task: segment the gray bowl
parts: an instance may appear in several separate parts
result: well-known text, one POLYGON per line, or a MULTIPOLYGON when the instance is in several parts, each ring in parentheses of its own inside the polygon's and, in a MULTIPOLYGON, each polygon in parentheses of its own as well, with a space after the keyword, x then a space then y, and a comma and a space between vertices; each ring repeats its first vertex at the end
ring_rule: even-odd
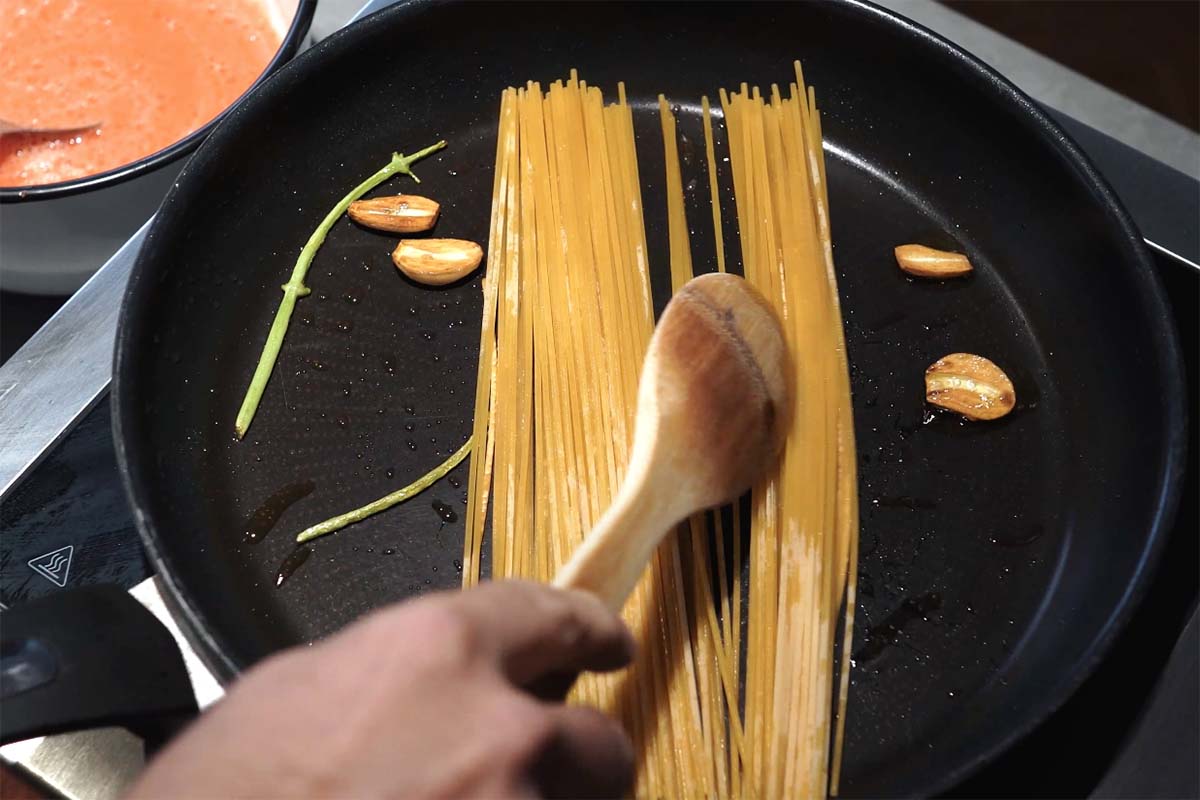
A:
POLYGON ((317 0, 267 0, 279 7, 280 13, 291 21, 275 54, 251 87, 213 120, 165 148, 119 168, 69 181, 29 187, 0 187, 0 290, 51 296, 69 294, 80 286, 154 213, 188 157, 228 111, 265 78, 305 46, 317 0))

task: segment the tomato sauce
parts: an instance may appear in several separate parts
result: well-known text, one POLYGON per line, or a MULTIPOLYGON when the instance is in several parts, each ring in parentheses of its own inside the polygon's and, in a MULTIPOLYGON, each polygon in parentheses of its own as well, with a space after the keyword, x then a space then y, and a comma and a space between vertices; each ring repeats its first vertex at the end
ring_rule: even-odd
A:
POLYGON ((265 0, 0 0, 0 118, 27 127, 95 126, 63 136, 38 134, 0 136, 0 186, 38 185, 74 179, 122 166, 166 147, 207 123, 247 89, 268 64, 281 43, 284 23, 268 14, 265 0))

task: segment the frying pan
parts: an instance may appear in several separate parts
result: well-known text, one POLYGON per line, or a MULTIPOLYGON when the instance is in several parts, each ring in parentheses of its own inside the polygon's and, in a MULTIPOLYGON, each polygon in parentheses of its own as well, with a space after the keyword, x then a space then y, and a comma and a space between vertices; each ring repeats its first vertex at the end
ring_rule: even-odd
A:
MULTIPOLYGON (((382 603, 459 583, 462 531, 464 501, 466 466, 407 504, 318 542, 291 578, 275 584, 300 528, 389 492, 440 461, 469 435, 481 300, 479 275, 441 290, 409 284, 389 263, 393 240, 340 221, 319 253, 262 406, 244 442, 233 438, 233 419, 278 302, 280 285, 312 228, 334 201, 398 150, 411 151, 445 137, 449 148, 415 167, 423 192, 443 202, 438 235, 486 241, 499 91, 507 85, 564 77, 570 67, 611 94, 623 79, 633 102, 656 306, 667 300, 667 236, 660 136, 652 102, 660 90, 677 103, 697 270, 714 268, 698 100, 739 82, 784 82, 798 57, 822 107, 837 265, 852 372, 862 511, 861 579, 843 785, 847 796, 927 795, 943 790, 1004 749, 1060 704, 1096 664, 1145 587, 1175 506, 1185 442, 1181 365, 1173 327, 1142 242, 1112 193, 1067 137, 1021 93, 974 59, 923 29, 861 1, 780 5, 400 4, 331 37, 284 68, 227 118, 188 163, 156 219, 132 275, 122 314, 114 371, 114 429, 134 517, 176 612, 204 658, 227 680, 277 649, 323 636, 382 603), (923 368, 954 350, 982 353, 1001 365, 1015 381, 1019 407, 997 423, 966 423, 923 407, 923 368), (977 267, 972 277, 943 283, 911 282, 895 267, 891 248, 907 241, 963 250, 977 267)), ((732 261, 739 264, 728 163, 718 163, 732 261)), ((397 180, 381 192, 415 188, 397 180)))

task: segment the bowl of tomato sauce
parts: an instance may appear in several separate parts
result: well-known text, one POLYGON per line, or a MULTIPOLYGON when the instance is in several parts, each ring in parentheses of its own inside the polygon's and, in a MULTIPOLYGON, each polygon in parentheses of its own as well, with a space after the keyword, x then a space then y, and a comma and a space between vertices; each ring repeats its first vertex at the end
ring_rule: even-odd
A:
POLYGON ((259 82, 298 52, 306 39, 317 0, 0 0, 0 120, 44 132, 0 134, 0 290, 41 294, 66 294, 80 286, 156 209, 186 159, 229 109, 259 82))

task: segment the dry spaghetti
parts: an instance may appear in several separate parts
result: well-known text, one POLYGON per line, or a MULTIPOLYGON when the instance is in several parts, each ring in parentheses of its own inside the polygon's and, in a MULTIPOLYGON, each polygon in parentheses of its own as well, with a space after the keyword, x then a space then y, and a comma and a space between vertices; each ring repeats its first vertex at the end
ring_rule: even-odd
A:
MULTIPOLYGON (((694 516, 663 542, 623 612, 641 646, 636 664, 618 676, 584 676, 569 699, 597 706, 624 721, 638 753, 637 797, 817 797, 836 790, 849 663, 839 658, 852 629, 857 531, 854 447, 847 366, 832 256, 819 115, 798 67, 787 97, 747 89, 721 95, 735 194, 742 270, 778 311, 795 360, 798 404, 778 468, 753 488, 745 507, 694 516), (748 574, 748 603, 740 591, 743 566, 748 574), (749 556, 744 566, 742 542, 748 524, 749 556)), ((612 500, 628 461, 640 366, 654 325, 632 112, 620 84, 615 104, 572 73, 569 81, 507 89, 501 98, 479 364, 464 553, 464 586, 489 575, 550 580, 612 500)), ((672 286, 676 289, 693 275, 693 267, 675 116, 660 96, 672 286)), ((718 270, 726 265, 712 117, 706 98, 702 109, 718 270)))

